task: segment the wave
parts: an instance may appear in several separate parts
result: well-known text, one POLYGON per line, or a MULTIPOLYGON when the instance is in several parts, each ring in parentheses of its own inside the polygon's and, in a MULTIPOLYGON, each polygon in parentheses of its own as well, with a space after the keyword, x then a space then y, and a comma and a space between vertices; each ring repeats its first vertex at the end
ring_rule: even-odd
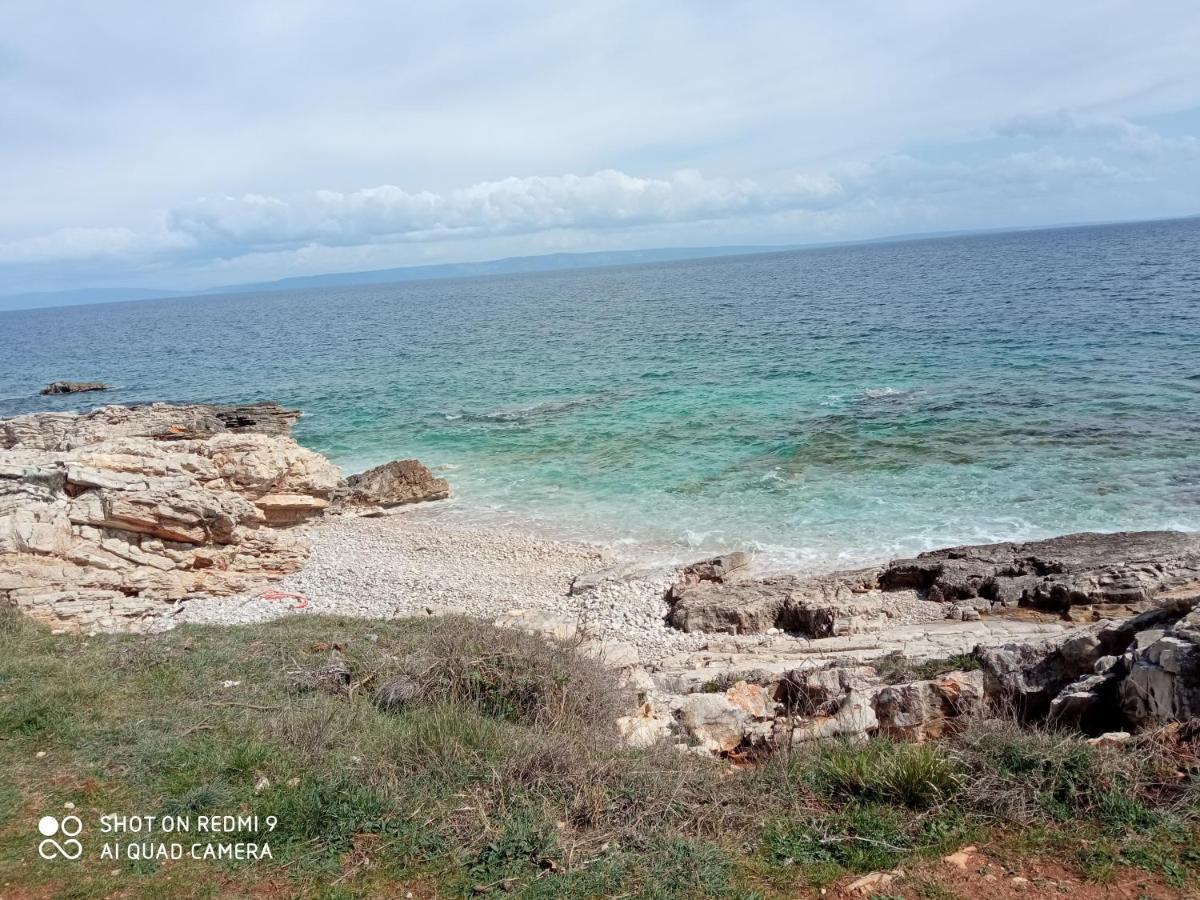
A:
POLYGON ((920 393, 914 389, 897 389, 889 387, 881 388, 867 388, 853 398, 855 402, 865 402, 881 400, 900 400, 912 398, 920 393))

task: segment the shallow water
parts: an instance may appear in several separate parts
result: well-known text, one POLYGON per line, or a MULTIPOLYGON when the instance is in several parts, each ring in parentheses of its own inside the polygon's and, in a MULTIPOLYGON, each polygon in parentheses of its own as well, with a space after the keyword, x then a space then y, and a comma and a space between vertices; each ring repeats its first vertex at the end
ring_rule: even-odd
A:
POLYGON ((531 523, 581 537, 704 547, 756 546, 780 564, 820 567, 864 562, 952 543, 1051 535, 1081 529, 1200 528, 1200 219, 893 243, 588 271, 159 301, 0 313, 0 415, 105 402, 274 399, 306 411, 296 437, 352 470, 407 454, 448 469, 460 515, 531 523), (42 399, 36 389, 57 378, 103 379, 118 387, 107 394, 42 399))

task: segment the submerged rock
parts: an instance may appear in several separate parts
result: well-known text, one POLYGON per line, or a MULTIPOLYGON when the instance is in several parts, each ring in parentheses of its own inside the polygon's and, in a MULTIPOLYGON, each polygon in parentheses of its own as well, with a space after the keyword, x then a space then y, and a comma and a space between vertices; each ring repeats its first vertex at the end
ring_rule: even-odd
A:
POLYGON ((54 395, 86 392, 103 391, 108 389, 108 385, 102 382, 53 381, 39 392, 43 395, 54 395))

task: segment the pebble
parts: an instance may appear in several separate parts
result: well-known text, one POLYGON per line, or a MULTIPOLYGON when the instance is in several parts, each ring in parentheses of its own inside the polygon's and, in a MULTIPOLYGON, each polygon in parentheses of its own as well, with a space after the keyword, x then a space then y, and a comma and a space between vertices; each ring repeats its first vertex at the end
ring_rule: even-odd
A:
MULTIPOLYGON (((530 630, 581 633, 590 638, 633 644, 643 665, 653 669, 660 662, 705 650, 760 653, 776 657, 801 649, 807 641, 772 629, 767 634, 736 636, 680 632, 666 624, 665 590, 676 580, 679 567, 704 555, 699 551, 625 544, 606 546, 550 537, 513 524, 481 525, 445 506, 406 507, 376 518, 337 517, 307 527, 312 550, 306 566, 278 583, 276 590, 303 595, 309 601, 303 609, 253 596, 191 599, 180 604, 159 627, 168 628, 180 623, 239 624, 265 621, 287 615, 328 614, 378 618, 457 614, 520 625, 528 621, 530 630), (586 588, 572 595, 572 582, 585 575, 586 588)), ((887 627, 942 620, 947 607, 901 594, 889 600, 887 627)))

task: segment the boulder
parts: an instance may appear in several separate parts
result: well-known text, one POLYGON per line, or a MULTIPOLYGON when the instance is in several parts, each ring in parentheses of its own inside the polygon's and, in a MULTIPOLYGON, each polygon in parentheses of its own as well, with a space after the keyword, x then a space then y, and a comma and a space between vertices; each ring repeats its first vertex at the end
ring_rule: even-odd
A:
POLYGON ((1128 673, 1119 689, 1121 709, 1129 723, 1135 726, 1148 726, 1200 718, 1200 609, 1195 609, 1164 630, 1149 633, 1131 652, 1128 673))
POLYGON ((737 634, 758 634, 776 628, 813 637, 852 633, 860 626, 863 614, 876 621, 886 618, 885 605, 880 599, 862 596, 870 591, 874 580, 874 569, 861 572, 838 573, 824 578, 804 578, 792 576, 776 576, 757 579, 698 579, 681 581, 672 586, 665 597, 671 609, 666 618, 669 624, 683 631, 737 634))
POLYGON ((616 721, 617 731, 623 745, 632 748, 638 749, 648 747, 660 741, 671 733, 673 721, 671 717, 658 714, 651 703, 647 702, 640 706, 637 714, 619 717, 616 721))
POLYGON ((1197 624, 1195 608, 1200 601, 1200 594, 1182 594, 1161 600, 1157 607, 1122 621, 1103 621, 1094 626, 1045 641, 975 648, 984 676, 985 694, 990 702, 1013 711, 1026 720, 1050 720, 1095 733, 1116 729, 1122 718, 1134 724, 1180 720, 1200 712, 1200 656, 1193 667, 1188 649, 1197 624))
POLYGON ((373 506, 390 507, 405 504, 444 499, 450 496, 450 486, 446 480, 433 475, 428 468, 415 459, 405 459, 391 462, 372 468, 360 474, 349 476, 339 497, 341 503, 351 506, 373 506))
POLYGON ((838 665, 825 665, 794 669, 785 673, 776 685, 775 698, 790 714, 803 717, 828 716, 835 714, 852 691, 869 695, 879 684, 875 668, 868 666, 838 665))
POLYGON ((43 395, 55 395, 108 390, 108 386, 102 382, 53 381, 39 392, 43 395))
POLYGON ((939 738, 956 726, 959 717, 980 711, 983 707, 984 691, 984 679, 981 672, 956 671, 934 679, 882 687, 875 696, 873 706, 880 734, 903 740, 916 742, 939 738))
POLYGON ((959 601, 980 598, 1001 606, 1022 605, 1062 611, 1074 605, 1108 603, 1138 604, 1146 602, 1165 589, 1200 580, 1200 535, 1163 531, 1142 532, 1081 533, 1040 541, 1020 543, 1009 542, 942 549, 889 563, 880 576, 880 584, 886 591, 908 588, 926 591, 930 600, 959 601))
POLYGON ((749 739, 753 739, 757 731, 767 731, 756 726, 767 724, 774 714, 774 704, 763 687, 740 681, 724 692, 689 694, 680 701, 676 713, 676 719, 682 731, 698 742, 700 746, 715 753, 725 753, 733 751, 749 739))
POLYGON ((667 600, 672 605, 667 618, 669 624, 682 631, 739 634, 762 633, 777 626, 798 582, 793 578, 778 578, 755 581, 727 583, 708 581, 677 584, 670 589, 667 600))
POLYGON ((750 553, 742 551, 736 551, 689 565, 680 570, 680 584, 693 584, 706 581, 711 582, 724 583, 745 570, 754 559, 750 553))

